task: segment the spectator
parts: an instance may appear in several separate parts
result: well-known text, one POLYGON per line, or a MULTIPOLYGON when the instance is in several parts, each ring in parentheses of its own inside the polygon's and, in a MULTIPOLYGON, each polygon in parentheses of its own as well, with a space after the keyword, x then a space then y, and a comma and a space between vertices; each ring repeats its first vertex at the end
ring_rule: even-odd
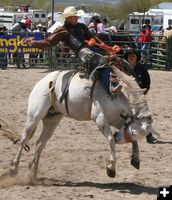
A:
POLYGON ((102 21, 106 29, 107 25, 108 27, 108 22, 107 18, 103 18, 102 21))
POLYGON ((90 32, 95 35, 97 32, 97 25, 96 20, 99 19, 100 19, 100 17, 96 15, 92 16, 92 17, 89 22, 88 25, 87 25, 90 32))
POLYGON ((47 18, 47 29, 49 29, 52 25, 52 18, 49 14, 47 18))
MULTIPOLYGON (((31 54, 31 58, 35 61, 33 62, 36 63, 39 61, 41 64, 43 61, 43 53, 34 53, 36 54, 31 54), (39 60, 38 58, 39 56, 39 60)), ((37 29, 32 32, 34 33, 42 33, 43 31, 44 26, 42 24, 38 24, 36 27, 37 29)))
MULTIPOLYGON (((140 88, 145 89, 144 94, 146 95, 150 88, 151 81, 150 76, 147 69, 146 68, 143 64, 138 61, 139 59, 139 55, 137 51, 131 49, 125 52, 123 58, 128 61, 133 70, 133 74, 137 82, 140 87, 140 88)), ((149 133, 146 137, 148 143, 154 143, 158 140, 157 139, 153 137, 152 133, 149 133)))
MULTIPOLYGON (((0 52, 0 68, 4 70, 5 69, 7 68, 7 62, 8 64, 7 59, 7 54, 3 52, 0 52)), ((3 35, 5 35, 7 30, 5 26, 1 26, 0 29, 0 36, 3 35)))
POLYGON ((102 20, 98 18, 98 19, 95 20, 97 32, 98 34, 101 33, 108 34, 108 33, 105 29, 105 25, 104 25, 102 20))
POLYGON ((36 27, 36 30, 33 31, 34 33, 38 32, 42 32, 43 26, 42 24, 38 24, 36 27))
POLYGON ((151 26, 149 25, 144 24, 140 33, 139 34, 138 39, 140 44, 141 54, 142 58, 141 58, 143 62, 146 62, 147 55, 148 55, 147 51, 150 47, 150 42, 152 41, 152 37, 151 26))
POLYGON ((171 30, 172 28, 172 26, 170 25, 165 29, 167 30, 171 30))
POLYGON ((100 18, 98 18, 95 20, 96 32, 102 41, 103 40, 106 44, 110 45, 112 40, 111 39, 111 38, 105 28, 105 26, 103 22, 100 18))
POLYGON ((22 21, 17 22, 11 27, 10 31, 13 33, 22 33, 20 34, 24 33, 28 33, 31 32, 29 28, 28 28, 26 24, 26 20, 24 19, 20 20, 22 21))
MULTIPOLYGON (((10 31, 14 34, 26 34, 30 32, 31 32, 29 28, 28 28, 26 24, 26 20, 24 19, 20 20, 22 21, 16 23, 11 27, 10 31)), ((21 63, 23 67, 23 68, 27 68, 26 67, 24 63, 25 59, 24 60, 24 55, 21 51, 21 53, 15 52, 17 53, 13 53, 13 60, 14 64, 16 64, 18 69, 19 67, 20 69, 21 63)))
POLYGON ((30 18, 26 15, 24 15, 23 18, 25 21, 26 19, 25 23, 27 27, 27 28, 31 29, 31 25, 32 23, 30 18))
POLYGON ((124 31, 125 30, 125 26, 124 22, 122 22, 119 27, 120 32, 121 31, 124 31))

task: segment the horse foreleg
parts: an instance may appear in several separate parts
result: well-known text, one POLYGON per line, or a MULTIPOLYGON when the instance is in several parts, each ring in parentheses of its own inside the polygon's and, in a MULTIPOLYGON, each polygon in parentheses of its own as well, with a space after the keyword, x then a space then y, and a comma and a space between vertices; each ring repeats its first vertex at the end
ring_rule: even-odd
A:
POLYGON ((35 153, 32 162, 30 164, 30 168, 32 172, 33 177, 31 178, 35 179, 37 175, 38 167, 41 153, 43 150, 47 142, 51 137, 56 127, 60 121, 62 117, 62 114, 49 114, 42 120, 43 122, 43 129, 41 134, 38 140, 37 140, 35 153))
POLYGON ((110 162, 107 168, 107 175, 110 177, 115 177, 116 173, 116 162, 115 147, 116 143, 115 145, 115 140, 112 132, 109 125, 108 124, 108 123, 103 116, 102 117, 101 115, 96 118, 96 123, 103 134, 106 138, 110 146, 110 162))
POLYGON ((131 165, 135 167, 137 169, 141 168, 140 167, 140 160, 139 155, 140 157, 138 142, 136 141, 135 140, 132 144, 132 152, 131 165))
POLYGON ((31 117, 29 117, 26 123, 26 125, 20 141, 20 146, 16 156, 12 162, 11 161, 11 165, 10 170, 11 174, 16 174, 18 170, 18 166, 20 161, 20 156, 21 158, 22 151, 24 147, 28 142, 28 141, 33 135, 37 126, 38 122, 31 117))
POLYGON ((93 106, 92 111, 92 118, 98 126, 100 130, 106 138, 110 146, 110 162, 107 168, 107 175, 110 177, 115 177, 116 173, 116 163, 115 146, 115 140, 111 129, 105 115, 104 114, 102 110, 101 112, 99 108, 98 110, 100 111, 95 110, 95 107, 97 110, 97 106, 93 106))

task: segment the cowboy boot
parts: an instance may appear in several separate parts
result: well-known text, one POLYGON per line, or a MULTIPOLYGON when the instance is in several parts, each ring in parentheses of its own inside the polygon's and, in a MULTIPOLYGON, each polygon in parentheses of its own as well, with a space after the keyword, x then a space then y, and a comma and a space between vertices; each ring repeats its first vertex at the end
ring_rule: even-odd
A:
POLYGON ((152 144, 157 142, 157 139, 154 137, 153 136, 151 132, 146 136, 147 143, 148 143, 152 144))

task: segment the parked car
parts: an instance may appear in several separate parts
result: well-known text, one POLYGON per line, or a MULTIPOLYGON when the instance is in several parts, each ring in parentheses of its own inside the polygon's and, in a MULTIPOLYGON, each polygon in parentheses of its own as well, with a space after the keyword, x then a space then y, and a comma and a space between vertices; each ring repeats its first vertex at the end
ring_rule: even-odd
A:
POLYGON ((163 27, 162 25, 151 25, 151 31, 153 32, 156 31, 154 32, 158 31, 161 31, 163 27))

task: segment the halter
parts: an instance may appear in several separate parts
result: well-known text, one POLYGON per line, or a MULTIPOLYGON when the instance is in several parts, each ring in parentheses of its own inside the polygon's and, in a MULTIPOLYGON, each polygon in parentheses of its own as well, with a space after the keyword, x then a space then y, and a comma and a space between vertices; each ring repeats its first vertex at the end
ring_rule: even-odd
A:
POLYGON ((127 127, 133 122, 135 117, 131 115, 126 114, 122 114, 121 112, 120 116, 125 120, 124 124, 125 128, 129 128, 127 127))
POLYGON ((131 116, 127 114, 126 115, 122 114, 119 115, 125 120, 124 125, 124 136, 126 143, 132 143, 136 140, 133 140, 133 139, 128 131, 127 131, 129 126, 134 120, 134 116, 131 116))
MULTIPOLYGON (((128 132, 128 128, 133 121, 134 123, 134 120, 142 119, 136 116, 125 114, 120 114, 121 117, 125 120, 124 123, 124 136, 126 143, 133 143, 135 140, 131 137, 131 133, 128 132)), ((150 120, 152 120, 151 117, 150 115, 150 120)), ((143 116, 142 118, 144 118, 143 116)))

